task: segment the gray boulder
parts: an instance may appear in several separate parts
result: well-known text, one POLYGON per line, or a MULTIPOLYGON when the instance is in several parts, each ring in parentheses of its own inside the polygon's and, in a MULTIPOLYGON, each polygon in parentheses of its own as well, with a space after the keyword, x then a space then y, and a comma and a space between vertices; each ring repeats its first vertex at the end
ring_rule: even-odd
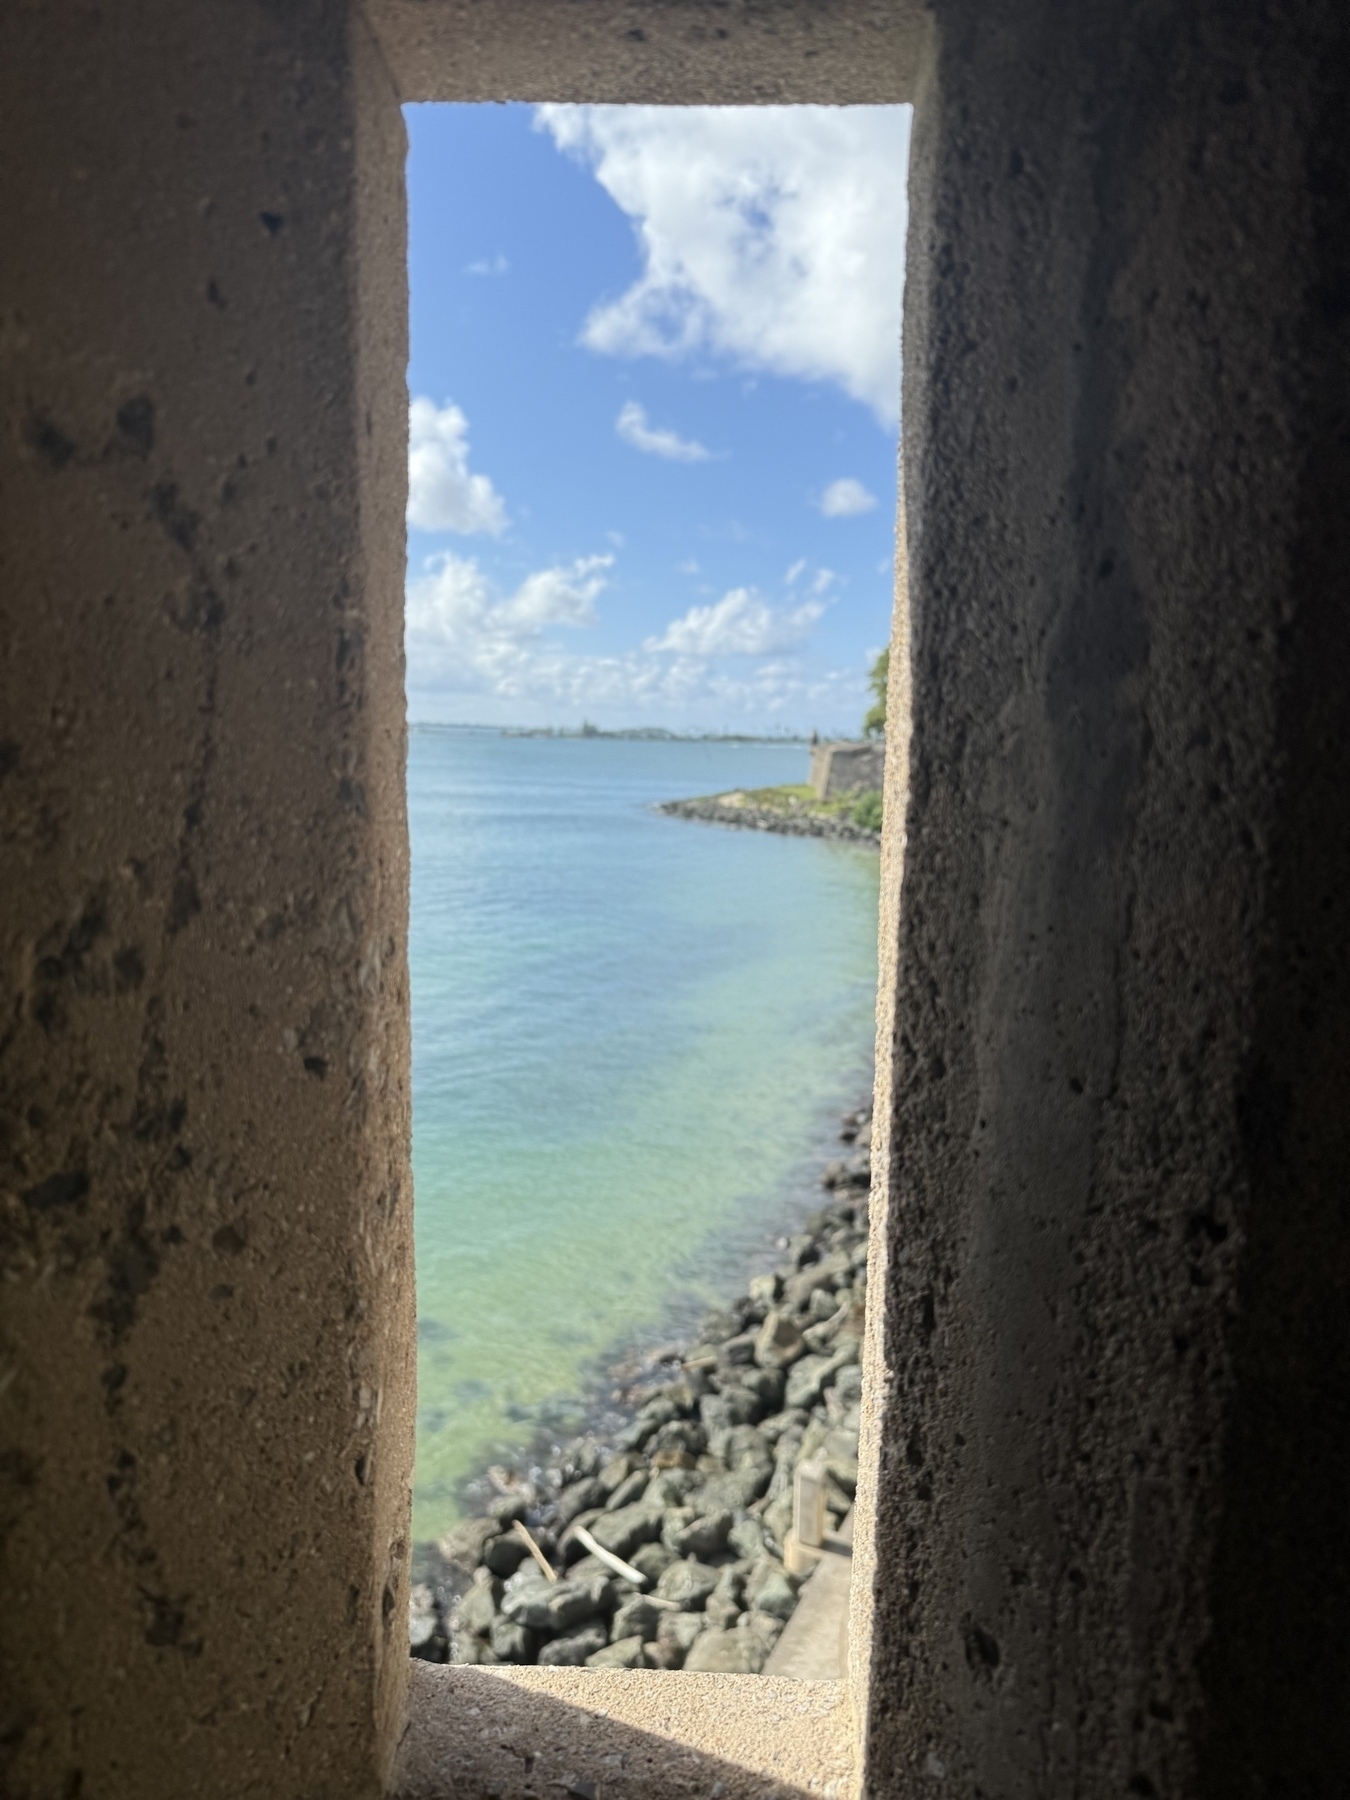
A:
POLYGON ((661 1540, 681 1556, 702 1559, 717 1555, 725 1546, 733 1521, 731 1510, 723 1510, 702 1515, 685 1517, 685 1508, 667 1513, 661 1540), (680 1521, 672 1530, 672 1520, 680 1521))
POLYGON ((439 1661, 444 1660, 446 1640, 433 1590, 425 1582, 412 1585, 409 1597, 409 1641, 411 1654, 424 1660, 439 1661))
POLYGON ((628 1669, 646 1667, 643 1644, 641 1635, 630 1635, 592 1653, 586 1659, 586 1666, 594 1668, 609 1668, 628 1669))
POLYGON ((541 1578, 539 1582, 507 1594, 503 1600, 502 1610, 507 1617, 533 1630, 552 1634, 564 1632, 581 1621, 604 1609, 613 1592, 611 1583, 594 1578, 578 1581, 569 1580, 550 1584, 541 1578))
POLYGON ((653 1542, 641 1546, 627 1559, 654 1586, 664 1571, 676 1558, 675 1553, 661 1543, 653 1542))
POLYGON ((753 1362, 758 1332, 754 1330, 749 1330, 723 1342, 718 1347, 717 1362, 719 1369, 731 1368, 741 1365, 747 1365, 753 1362))
POLYGON ((831 1424, 844 1426, 855 1430, 859 1427, 861 1411, 860 1396, 862 1371, 856 1363, 839 1371, 831 1388, 827 1391, 826 1402, 831 1424))
POLYGON ((607 1633, 603 1620, 592 1620, 544 1644, 537 1657, 540 1666, 583 1666, 591 1655, 606 1647, 607 1633))
POLYGON ((857 1362, 860 1350, 860 1341, 851 1336, 842 1340, 829 1355, 807 1354, 791 1369, 786 1383, 785 1398, 788 1406, 811 1407, 820 1397, 822 1389, 833 1381, 843 1367, 857 1362))
POLYGON ((685 1656, 683 1666, 687 1671, 715 1673, 760 1673, 768 1656, 768 1648, 757 1634, 738 1629, 726 1630, 706 1630, 692 1645, 685 1656))
POLYGON ((783 1369, 751 1367, 737 1371, 737 1382, 758 1399, 763 1413, 768 1414, 775 1412, 781 1405, 785 1386, 783 1369))
POLYGON ((742 1611, 736 1599, 715 1591, 709 1598, 704 1611, 711 1627, 720 1630, 733 1629, 742 1611))
MULTIPOLYGON (((836 1320, 844 1297, 841 1293, 824 1288, 818 1288, 811 1294, 806 1311, 814 1329, 827 1321, 836 1320)), ((847 1296, 851 1301, 851 1290, 846 1290, 847 1296)))
POLYGON ((643 1504, 661 1510, 683 1504, 687 1496, 701 1485, 704 1477, 693 1469, 673 1468, 657 1472, 648 1483, 643 1495, 643 1504))
POLYGON ((536 1640, 534 1633, 524 1626, 499 1614, 493 1621, 489 1636, 489 1642, 494 1653, 501 1661, 511 1663, 528 1663, 533 1660, 536 1640))
POLYGON ((789 1373, 785 1389, 785 1399, 788 1406, 811 1407, 818 1399, 830 1365, 830 1357, 822 1353, 807 1353, 795 1364, 789 1373))
POLYGON ((629 1599, 621 1601, 615 1613, 611 1626, 611 1641, 618 1642, 635 1634, 645 1641, 655 1637, 660 1620, 666 1610, 653 1604, 650 1598, 638 1594, 629 1599))
POLYGON ((742 1425, 731 1428, 723 1437, 720 1452, 730 1472, 739 1472, 749 1468, 762 1467, 767 1477, 774 1464, 775 1452, 768 1439, 753 1425, 742 1425))
POLYGON ((656 1597, 675 1601, 683 1612, 695 1612, 702 1608, 718 1583, 720 1571, 695 1561, 676 1561, 664 1572, 657 1582, 656 1597))
POLYGON ((645 1466, 644 1457, 634 1452, 624 1452, 612 1458, 601 1467, 598 1478, 608 1493, 612 1494, 617 1487, 634 1473, 643 1470, 645 1466))
POLYGON ((767 1487, 773 1466, 754 1465, 710 1478, 698 1495, 700 1509, 710 1512, 725 1510, 733 1512, 744 1511, 767 1487))
POLYGON ((772 1273, 752 1277, 748 1286, 748 1297, 755 1307, 762 1307, 766 1310, 772 1307, 777 1299, 780 1287, 779 1277, 772 1273))
POLYGON ((486 1540, 482 1550, 482 1563, 494 1574, 501 1577, 508 1577, 515 1573, 528 1554, 525 1544, 514 1532, 506 1532, 486 1540))
POLYGON ((655 1642, 663 1653, 659 1660, 663 1667, 680 1667, 690 1647, 707 1628, 708 1621, 703 1613, 691 1612, 665 1613, 658 1625, 655 1642))
POLYGON ((764 1613, 782 1620, 789 1618, 797 1605, 797 1582, 776 1559, 766 1557, 757 1562, 746 1581, 745 1590, 746 1602, 750 1611, 764 1613))
POLYGON ((488 1636, 502 1591, 500 1582, 490 1578, 475 1583, 459 1600, 456 1606, 454 1622, 458 1629, 481 1636, 488 1636))
POLYGON ((497 1520, 488 1516, 456 1521, 439 1541, 438 1547, 442 1556, 462 1569, 471 1571, 479 1564, 484 1544, 491 1538, 499 1534, 501 1528, 497 1520))
POLYGON ((847 1251, 837 1251, 806 1267, 789 1279, 784 1285, 784 1301, 786 1306, 794 1310, 804 1307, 817 1288, 832 1288, 851 1272, 851 1257, 847 1251))
POLYGON ((793 1497, 790 1490, 775 1497, 763 1511, 762 1522, 766 1532, 773 1542, 782 1545, 792 1525, 793 1513, 793 1497))
POLYGON ((585 1510, 604 1507, 609 1497, 609 1492, 598 1477, 587 1477, 572 1483, 563 1489, 557 1501, 559 1518, 564 1524, 569 1523, 585 1510))
POLYGON ((760 1521, 748 1516, 735 1521, 728 1535, 728 1543, 738 1556, 753 1561, 763 1555, 765 1548, 765 1535, 760 1521))
POLYGON ((706 1433, 696 1420, 689 1418, 679 1418, 660 1427, 649 1442, 648 1446, 654 1465, 664 1463, 668 1466, 677 1466, 666 1453, 672 1450, 683 1450, 696 1457, 706 1449, 706 1433))
POLYGON ((771 1649, 783 1632, 785 1622, 776 1616, 756 1609, 742 1614, 736 1625, 738 1629, 754 1634, 767 1648, 771 1649))
POLYGON ((719 1344, 737 1334, 741 1330, 739 1318, 733 1313, 719 1309, 711 1309, 704 1315, 699 1334, 699 1342, 703 1344, 719 1344))
POLYGON ((646 1468, 639 1468, 629 1475, 610 1493, 606 1502, 606 1510, 616 1511, 620 1510, 641 1498, 649 1484, 649 1476, 646 1468))
POLYGON ((638 1450, 660 1427, 679 1416, 679 1409, 675 1402, 667 1398, 659 1398, 649 1402, 641 1408, 633 1422, 618 1435, 615 1441, 621 1450, 638 1450))
POLYGON ((758 1395, 738 1383, 729 1383, 721 1392, 705 1394, 699 1402, 701 1421, 710 1438, 718 1431, 736 1425, 752 1423, 762 1415, 763 1404, 758 1395))
POLYGON ((754 1349, 754 1360, 761 1368, 785 1369, 799 1358, 803 1350, 802 1332, 789 1313, 775 1309, 768 1314, 756 1338, 754 1349))
POLYGON ((516 1520, 524 1520, 530 1508, 538 1502, 532 1485, 522 1483, 508 1494, 496 1497, 487 1503, 484 1510, 487 1515, 496 1520, 500 1529, 505 1530, 516 1520))
POLYGON ((673 1506, 666 1511, 663 1518, 660 1541, 677 1555, 683 1554, 676 1541, 680 1535, 698 1516, 694 1508, 685 1506, 673 1506))
POLYGON ((628 1559, 632 1550, 659 1537, 662 1524, 662 1513, 644 1501, 599 1516, 590 1526, 591 1535, 605 1548, 621 1558, 628 1559))

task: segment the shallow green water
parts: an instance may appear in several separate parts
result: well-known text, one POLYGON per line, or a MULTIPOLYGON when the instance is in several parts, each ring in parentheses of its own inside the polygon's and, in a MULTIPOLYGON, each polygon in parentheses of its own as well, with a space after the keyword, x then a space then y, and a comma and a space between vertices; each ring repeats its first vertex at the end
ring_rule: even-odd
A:
POLYGON ((710 1301, 739 1292, 751 1267, 769 1262, 773 1236, 811 1206, 833 1115, 856 1100, 867 1079, 871 1046, 878 863, 870 848, 728 830, 653 814, 654 800, 804 779, 804 747, 503 738, 493 734, 415 728, 410 738, 409 799, 413 860, 411 943, 420 1387, 413 1531, 425 1539, 456 1516, 456 1485, 479 1463, 525 1444, 552 1401, 577 1393, 602 1353, 673 1334, 710 1301))

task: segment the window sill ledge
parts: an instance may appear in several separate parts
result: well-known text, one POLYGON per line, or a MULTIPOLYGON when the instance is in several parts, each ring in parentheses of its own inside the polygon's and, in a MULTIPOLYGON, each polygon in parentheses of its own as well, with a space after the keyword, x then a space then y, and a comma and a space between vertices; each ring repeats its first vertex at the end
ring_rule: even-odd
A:
POLYGON ((393 1800, 635 1800, 690 1800, 764 1800, 802 1794, 840 1800, 853 1789, 853 1722, 845 1683, 759 1676, 571 1669, 455 1667, 412 1662, 408 1722, 400 1745, 392 1789, 393 1800))

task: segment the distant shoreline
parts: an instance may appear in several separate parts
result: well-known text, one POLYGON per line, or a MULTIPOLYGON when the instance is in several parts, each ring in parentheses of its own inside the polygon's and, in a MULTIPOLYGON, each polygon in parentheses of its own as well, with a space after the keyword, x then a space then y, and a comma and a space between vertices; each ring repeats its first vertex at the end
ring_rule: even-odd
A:
POLYGON ((659 727, 635 727, 610 730, 583 724, 580 728, 558 727, 520 727, 468 722, 408 721, 409 732, 471 732, 488 733, 507 738, 554 739, 570 740, 589 739, 651 742, 764 744, 790 747, 811 745, 812 740, 809 736, 784 733, 764 734, 725 732, 678 732, 659 727))

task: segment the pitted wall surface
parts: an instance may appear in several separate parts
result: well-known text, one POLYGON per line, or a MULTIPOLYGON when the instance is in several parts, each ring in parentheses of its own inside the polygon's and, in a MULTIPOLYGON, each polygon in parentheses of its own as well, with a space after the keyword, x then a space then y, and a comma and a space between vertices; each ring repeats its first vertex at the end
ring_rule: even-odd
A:
POLYGON ((1350 1769, 1344 1522, 1350 1495, 1345 1269, 1350 908, 1345 613, 1346 195, 1344 15, 1311 3, 1272 20, 1261 7, 990 5, 941 0, 933 56, 917 97, 905 346, 905 459, 913 716, 903 882, 888 956, 896 978, 886 1053, 889 1183, 877 1335, 875 1598, 864 1767, 875 1795, 1331 1795, 1350 1769))
POLYGON ((2 949, 7 999, 0 1037, 4 1566, 0 1633, 7 1796, 362 1795, 376 1793, 400 1725, 406 1672, 406 1519, 411 1448, 412 1344, 400 570, 406 417, 402 125, 381 62, 339 5, 192 7, 136 0, 122 7, 6 7, 0 27, 0 114, 10 146, 0 176, 5 243, 0 351, 2 949))
MULTIPOLYGON (((937 0, 930 13, 862 0, 304 0, 96 8, 59 0, 0 11, 3 261, 0 277, 0 817, 6 1010, 0 1032, 3 1784, 15 1796, 373 1796, 385 1782, 403 1719, 407 1501, 413 1404, 400 596, 406 417, 401 98, 918 102, 905 353, 905 545, 891 680, 871 1316, 854 1637, 865 1787, 874 1795, 1319 1797, 1344 1787, 1350 1362, 1345 1321, 1350 804, 1346 648, 1346 26, 1326 0, 1188 8, 1158 0, 937 0)), ((455 1783, 472 1682, 421 1672, 415 1781, 455 1783)), ((720 1686, 657 1717, 730 1755, 736 1701, 720 1686)), ((544 1694, 548 1742, 562 1755, 585 1709, 564 1682, 544 1694)), ((618 1731, 645 1767, 662 1752, 627 1681, 618 1731)))
POLYGON ((911 100, 929 21, 918 0, 491 0, 363 0, 403 100, 530 100, 673 105, 822 104, 886 104, 911 100))

